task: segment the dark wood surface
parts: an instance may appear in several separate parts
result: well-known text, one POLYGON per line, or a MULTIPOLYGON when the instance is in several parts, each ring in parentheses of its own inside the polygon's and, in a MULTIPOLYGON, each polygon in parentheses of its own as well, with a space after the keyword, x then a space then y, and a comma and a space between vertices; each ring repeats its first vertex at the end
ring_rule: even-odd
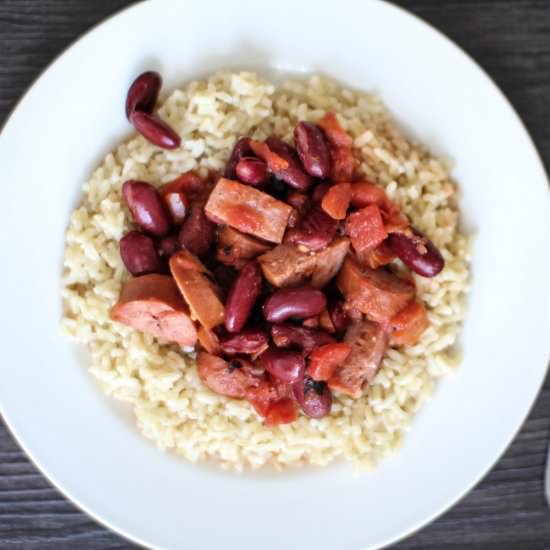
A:
MULTIPOLYGON (((433 24, 460 45, 479 62, 503 90, 520 114, 536 143, 548 169, 550 165, 550 0, 451 0, 399 0, 399 4, 433 24)), ((543 496, 543 471, 550 434, 550 380, 548 380, 523 428, 501 460, 479 485, 457 505, 433 523, 394 547, 401 550, 423 549, 460 550, 550 549, 550 514, 543 496)), ((96 549, 135 548, 132 544, 103 528, 65 499, 32 465, 0 421, 0 548, 59 549, 96 549)), ((84 31, 131 2, 124 0, 0 0, 0 121, 4 120, 27 87, 52 59, 84 31)), ((525 363, 517 368, 529 369, 529 358, 527 353, 525 363)))

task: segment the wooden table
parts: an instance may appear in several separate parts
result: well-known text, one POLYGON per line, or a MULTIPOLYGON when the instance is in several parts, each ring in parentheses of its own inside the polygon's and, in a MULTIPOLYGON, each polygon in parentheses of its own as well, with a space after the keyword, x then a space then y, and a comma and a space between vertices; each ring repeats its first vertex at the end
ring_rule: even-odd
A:
MULTIPOLYGON (((547 447, 550 436, 550 380, 547 381, 527 421, 509 449, 485 479, 457 505, 429 526, 393 547, 402 550, 422 549, 460 550, 550 549, 550 514, 543 497, 543 473, 547 447)), ((548 170, 550 166, 550 0, 399 0, 399 4, 432 23, 460 45, 479 62, 503 90, 518 111, 538 146, 548 170)), ((0 422, 0 548, 58 549, 69 548, 76 550, 134 548, 134 546, 99 525, 65 499, 29 462, 0 422)), ((131 2, 122 0, 0 0, 0 120, 4 120, 27 87, 55 56, 90 27, 131 2)), ((525 363, 516 367, 528 370, 528 354, 525 363)))

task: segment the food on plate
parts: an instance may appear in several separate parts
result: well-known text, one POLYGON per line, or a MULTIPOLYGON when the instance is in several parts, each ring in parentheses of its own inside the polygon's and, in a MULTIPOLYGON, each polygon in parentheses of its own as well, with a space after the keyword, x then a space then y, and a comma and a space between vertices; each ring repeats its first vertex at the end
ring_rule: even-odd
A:
POLYGON ((298 463, 327 464, 342 455, 359 467, 371 466, 397 446, 412 416, 430 392, 436 379, 455 367, 459 360, 453 346, 462 320, 469 273, 469 239, 458 231, 457 189, 443 166, 420 145, 408 140, 397 130, 377 97, 348 90, 320 77, 288 82, 278 89, 250 73, 217 73, 206 81, 194 82, 160 102, 161 76, 149 71, 136 79, 127 93, 126 116, 140 134, 111 152, 86 185, 84 203, 73 213, 67 235, 63 284, 65 331, 90 348, 93 373, 108 393, 133 405, 139 428, 163 449, 173 449, 191 461, 215 457, 223 467, 287 466, 298 463))

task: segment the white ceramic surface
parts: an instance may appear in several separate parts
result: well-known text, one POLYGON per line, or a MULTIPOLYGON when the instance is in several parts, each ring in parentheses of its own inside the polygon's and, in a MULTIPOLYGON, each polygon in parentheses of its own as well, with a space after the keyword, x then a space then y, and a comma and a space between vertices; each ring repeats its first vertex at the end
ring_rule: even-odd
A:
POLYGON ((163 549, 280 549, 321 550, 375 548, 416 530, 452 504, 476 483, 508 445, 525 418, 544 377, 550 345, 550 205, 546 177, 535 150, 516 114, 486 75, 454 45, 423 22, 388 4, 368 0, 293 2, 157 0, 135 6, 94 29, 61 56, 31 88, 9 120, 0 138, 3 204, 0 220, 2 287, 0 401, 5 419, 28 454, 60 489, 94 517, 134 540, 163 549), (250 68, 269 75, 274 69, 326 73, 354 87, 379 92, 397 117, 413 135, 456 162, 455 175, 464 191, 462 206, 466 227, 477 232, 468 318, 463 333, 464 362, 459 372, 438 384, 436 394, 416 418, 400 454, 384 462, 377 472, 354 477, 347 465, 285 474, 228 474, 209 467, 192 465, 158 451, 138 433, 127 411, 102 396, 81 360, 58 331, 61 309, 59 290, 64 232, 71 209, 77 204, 82 184, 105 153, 130 132, 123 110, 126 88, 135 75, 145 68, 159 69, 165 79, 165 90, 221 68, 250 68))

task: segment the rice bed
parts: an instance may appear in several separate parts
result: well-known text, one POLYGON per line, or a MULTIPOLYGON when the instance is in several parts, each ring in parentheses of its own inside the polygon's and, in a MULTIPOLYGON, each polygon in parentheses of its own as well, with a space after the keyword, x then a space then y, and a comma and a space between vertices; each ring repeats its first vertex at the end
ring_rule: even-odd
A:
POLYGON ((174 151, 160 150, 138 135, 109 154, 84 187, 83 204, 73 212, 67 233, 62 288, 65 315, 62 324, 65 333, 90 348, 92 373, 107 394, 131 404, 140 430, 163 450, 171 449, 192 462, 214 457, 223 468, 257 468, 269 464, 279 468, 306 463, 323 466, 342 456, 359 468, 369 468, 399 446, 413 416, 432 391, 436 380, 458 366, 459 358, 453 349, 464 313, 465 296, 468 288, 470 254, 469 239, 458 231, 459 216, 456 185, 441 162, 431 156, 421 145, 408 141, 394 125, 378 97, 342 88, 337 83, 315 76, 306 81, 290 81, 278 88, 251 73, 222 72, 173 92, 163 103, 160 113, 182 136, 182 147, 174 151), (150 336, 109 320, 109 310, 118 298, 123 281, 129 276, 120 259, 118 241, 130 227, 130 218, 121 200, 121 186, 127 179, 139 179, 160 186, 192 168, 205 177, 209 170, 222 170, 236 138, 247 134, 261 140, 275 134, 291 142, 293 129, 298 120, 318 121, 328 110, 336 112, 344 128, 353 136, 356 156, 361 159, 360 170, 369 179, 383 185, 416 227, 425 232, 441 250, 447 266, 435 279, 416 278, 418 294, 428 308, 430 326, 416 346, 388 349, 380 370, 365 396, 357 400, 335 393, 332 414, 317 421, 301 415, 294 424, 265 428, 261 419, 246 401, 234 400, 211 392, 200 381, 195 366, 193 353, 175 346, 162 344, 150 336))

